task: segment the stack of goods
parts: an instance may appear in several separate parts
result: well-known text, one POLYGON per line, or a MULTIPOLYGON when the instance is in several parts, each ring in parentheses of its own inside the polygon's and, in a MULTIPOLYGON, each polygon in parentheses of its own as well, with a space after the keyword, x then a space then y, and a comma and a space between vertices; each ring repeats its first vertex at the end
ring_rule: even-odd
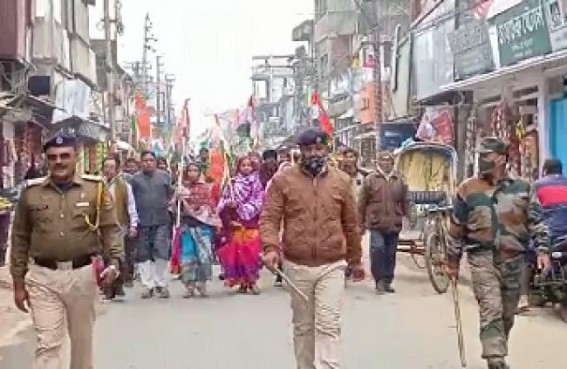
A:
POLYGON ((89 146, 88 149, 88 165, 87 167, 90 174, 91 174, 95 173, 98 169, 96 166, 96 161, 97 157, 96 148, 95 146, 89 146))
POLYGON ((8 198, 4 197, 0 197, 0 214, 4 213, 7 211, 11 211, 13 207, 13 205, 11 201, 8 198))
POLYGON ((495 109, 492 116, 492 135, 499 137, 509 143, 509 152, 508 150, 510 169, 511 173, 519 177, 521 168, 520 159, 519 142, 516 130, 516 126, 511 121, 511 116, 508 105, 505 100, 501 100, 499 104, 495 109))
POLYGON ((102 168, 102 163, 108 152, 107 147, 105 143, 97 143, 95 153, 96 157, 95 162, 95 168, 96 166, 95 172, 99 171, 99 168, 102 168))

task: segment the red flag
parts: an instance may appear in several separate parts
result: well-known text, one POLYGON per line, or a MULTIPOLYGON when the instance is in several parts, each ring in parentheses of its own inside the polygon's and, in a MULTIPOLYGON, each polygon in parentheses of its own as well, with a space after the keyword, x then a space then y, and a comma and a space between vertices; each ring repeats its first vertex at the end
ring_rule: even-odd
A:
POLYGON ((312 116, 312 120, 318 120, 320 126, 323 131, 330 137, 332 137, 333 131, 332 127, 331 122, 327 113, 322 105, 318 92, 315 90, 311 96, 312 116))

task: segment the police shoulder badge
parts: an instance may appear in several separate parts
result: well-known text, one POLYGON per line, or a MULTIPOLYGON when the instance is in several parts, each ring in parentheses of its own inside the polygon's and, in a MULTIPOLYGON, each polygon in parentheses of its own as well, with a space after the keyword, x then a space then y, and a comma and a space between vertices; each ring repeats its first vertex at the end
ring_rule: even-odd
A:
POLYGON ((83 174, 82 173, 81 178, 85 180, 98 182, 102 181, 102 177, 101 176, 93 175, 83 174))
POLYGON ((24 184, 24 188, 28 187, 35 186, 42 184, 46 179, 48 177, 39 177, 41 178, 30 179, 25 181, 24 184))

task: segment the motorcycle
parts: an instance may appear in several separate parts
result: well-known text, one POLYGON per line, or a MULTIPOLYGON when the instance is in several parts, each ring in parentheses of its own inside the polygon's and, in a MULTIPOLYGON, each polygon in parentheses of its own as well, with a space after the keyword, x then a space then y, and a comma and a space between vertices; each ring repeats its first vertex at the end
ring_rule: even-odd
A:
POLYGON ((567 235, 555 241, 550 251, 551 267, 547 270, 538 270, 536 259, 535 252, 531 252, 528 257, 528 265, 530 272, 530 304, 536 306, 543 306, 550 302, 561 319, 567 323, 567 235))

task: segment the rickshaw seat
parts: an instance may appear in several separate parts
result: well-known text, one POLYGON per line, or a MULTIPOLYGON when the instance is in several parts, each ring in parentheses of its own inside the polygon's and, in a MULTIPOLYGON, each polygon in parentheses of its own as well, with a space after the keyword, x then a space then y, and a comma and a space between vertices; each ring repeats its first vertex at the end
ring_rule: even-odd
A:
POLYGON ((445 191, 408 191, 408 201, 419 205, 434 204, 439 205, 447 201, 447 196, 445 191))

